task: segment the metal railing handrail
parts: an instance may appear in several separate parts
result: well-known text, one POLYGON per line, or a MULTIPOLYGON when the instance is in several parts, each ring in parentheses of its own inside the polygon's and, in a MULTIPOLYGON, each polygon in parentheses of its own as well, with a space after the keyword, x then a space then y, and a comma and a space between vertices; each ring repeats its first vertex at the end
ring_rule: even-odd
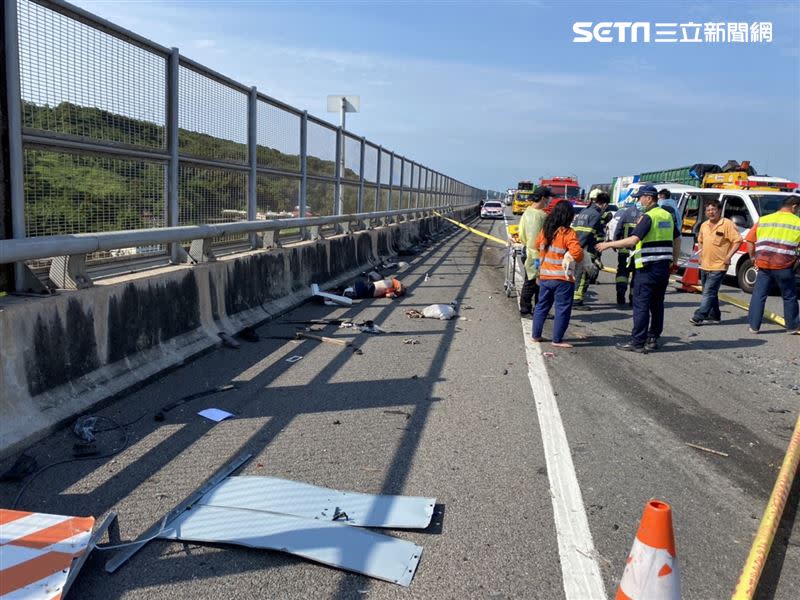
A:
POLYGON ((313 217, 230 222, 226 223, 87 233, 0 240, 0 264, 19 262, 62 256, 86 255, 94 252, 141 246, 184 242, 194 240, 211 238, 234 234, 245 234, 305 227, 317 227, 347 222, 358 222, 402 216, 411 214, 426 215, 435 211, 448 212, 453 209, 448 206, 410 209, 313 217))

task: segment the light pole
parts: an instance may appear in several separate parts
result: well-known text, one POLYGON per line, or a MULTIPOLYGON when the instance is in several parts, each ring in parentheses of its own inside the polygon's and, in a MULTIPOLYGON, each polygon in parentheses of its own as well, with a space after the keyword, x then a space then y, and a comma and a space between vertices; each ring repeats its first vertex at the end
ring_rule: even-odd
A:
POLYGON ((335 206, 335 214, 342 214, 343 200, 342 192, 343 190, 341 181, 344 177, 345 171, 345 149, 346 113, 351 112, 359 112, 360 108, 360 96, 328 95, 327 100, 327 108, 328 112, 340 112, 340 126, 341 132, 338 137, 340 146, 336 149, 339 157, 339 163, 338 167, 339 177, 337 183, 335 206))

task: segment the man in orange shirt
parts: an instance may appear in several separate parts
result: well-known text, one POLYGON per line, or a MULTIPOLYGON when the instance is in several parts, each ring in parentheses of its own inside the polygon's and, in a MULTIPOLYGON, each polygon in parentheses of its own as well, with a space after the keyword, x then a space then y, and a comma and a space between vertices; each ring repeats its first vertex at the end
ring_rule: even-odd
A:
POLYGON ((717 323, 721 322, 721 315, 718 295, 721 284, 733 257, 743 240, 736 226, 731 220, 721 217, 721 202, 715 198, 706 202, 705 213, 707 220, 701 225, 698 236, 698 242, 700 258, 701 281, 703 289, 703 293, 700 305, 690 320, 693 325, 698 326, 704 322, 717 323))

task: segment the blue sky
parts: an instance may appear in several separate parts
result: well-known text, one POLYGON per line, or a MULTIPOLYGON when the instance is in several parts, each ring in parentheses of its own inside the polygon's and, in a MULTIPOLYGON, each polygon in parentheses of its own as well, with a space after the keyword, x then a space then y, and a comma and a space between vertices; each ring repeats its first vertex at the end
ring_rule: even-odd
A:
POLYGON ((548 2, 338 2, 98 1, 78 0, 80 6, 166 46, 178 46, 186 56, 315 115, 336 120, 324 110, 327 93, 361 94, 363 112, 349 116, 347 128, 399 153, 473 185, 495 189, 513 187, 517 180, 576 173, 584 186, 611 181, 612 176, 707 162, 722 164, 729 159, 750 159, 759 172, 800 180, 800 4, 796 2, 548 2), (628 44, 572 43, 574 21, 719 22, 773 22, 772 44, 628 44))

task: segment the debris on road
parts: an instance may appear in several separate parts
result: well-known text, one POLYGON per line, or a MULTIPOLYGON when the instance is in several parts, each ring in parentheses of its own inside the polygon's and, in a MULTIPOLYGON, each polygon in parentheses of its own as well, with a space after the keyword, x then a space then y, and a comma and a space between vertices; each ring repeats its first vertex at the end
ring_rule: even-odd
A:
POLYGON ((298 361, 302 359, 303 357, 299 355, 295 355, 286 359, 286 362, 291 363, 297 362, 298 361))
POLYGON ((198 412, 197 414, 210 420, 216 422, 220 422, 226 419, 231 418, 235 416, 234 414, 220 409, 214 408, 209 408, 198 412))
POLYGON ((255 343, 260 341, 260 337, 253 327, 246 327, 239 333, 239 337, 244 340, 251 343, 255 343))
POLYGON ((767 408, 767 412, 774 413, 783 414, 790 413, 791 411, 787 409, 785 409, 770 407, 771 408, 767 408))
POLYGON ((702 446, 686 442, 686 445, 693 448, 709 453, 725 457, 729 457, 729 454, 709 448, 702 446))
POLYGON ((409 412, 400 410, 387 410, 389 409, 382 411, 386 414, 404 415, 406 418, 407 421, 411 418, 411 414, 409 412))
POLYGON ((410 309, 405 311, 405 313, 408 318, 424 318, 424 315, 418 310, 414 309, 410 309))
POLYGON ((361 332, 376 334, 385 333, 385 330, 382 329, 371 320, 366 320, 362 325, 358 325, 361 332))
POLYGON ((542 352, 543 356, 547 358, 553 358, 556 356, 555 353, 551 352, 542 352))
POLYGON ((184 396, 162 407, 158 414, 164 415, 162 414, 168 412, 183 404, 192 400, 230 390, 236 389, 236 384, 225 384, 212 388, 184 396))
POLYGON ((352 306, 353 302, 352 299, 345 296, 341 296, 321 291, 318 284, 311 284, 311 291, 312 295, 322 298, 327 302, 330 302, 339 305, 348 307, 352 306))
MULTIPOLYGON (((308 339, 318 341, 324 343, 341 346, 349 346, 351 342, 344 340, 323 336, 318 336, 308 333, 301 332, 297 332, 295 335, 297 339, 308 339)), ((287 358, 287 363, 289 360, 287 358)))
POLYGON ((22 453, 8 470, 0 476, 0 482, 15 482, 20 481, 36 470, 37 466, 37 459, 25 453, 22 453))
POLYGON ((428 318, 435 318, 441 320, 449 320, 456 316, 455 311, 452 306, 441 304, 434 304, 426 307, 422 312, 423 317, 428 318))
POLYGON ((420 343, 418 339, 414 338, 407 338, 403 340, 403 344, 412 345, 417 345, 420 343))
POLYGON ((435 509, 435 498, 366 494, 342 491, 284 479, 255 476, 230 477, 252 455, 244 454, 224 466, 203 485, 146 532, 107 563, 106 571, 113 572, 152 539, 162 539, 230 544, 285 552, 327 565, 355 572, 405 586, 410 585, 422 554, 422 548, 411 542, 370 531, 367 527, 407 529, 425 529, 430 523, 435 509))

